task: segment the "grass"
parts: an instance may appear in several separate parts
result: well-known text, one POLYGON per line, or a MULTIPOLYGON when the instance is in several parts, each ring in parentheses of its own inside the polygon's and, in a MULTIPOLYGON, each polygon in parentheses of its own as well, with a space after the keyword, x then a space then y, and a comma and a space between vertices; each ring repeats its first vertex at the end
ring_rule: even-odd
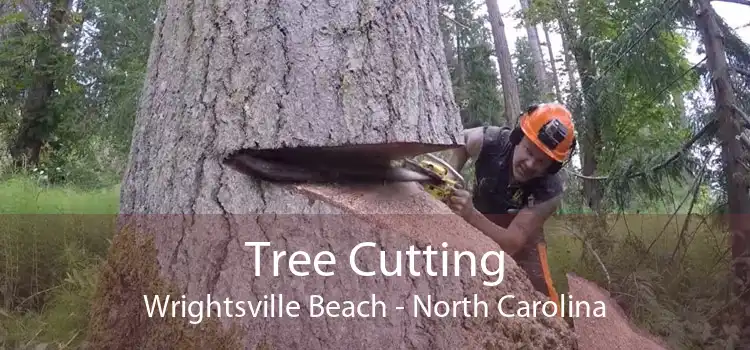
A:
MULTIPOLYGON (((728 245, 725 235, 698 217, 693 218, 678 241, 686 216, 650 215, 631 215, 610 218, 609 234, 604 237, 614 242, 609 252, 599 251, 603 264, 581 257, 588 251, 580 240, 596 231, 591 224, 591 216, 568 216, 555 218, 546 225, 551 268, 559 292, 567 292, 565 273, 574 272, 607 288, 639 325, 662 337, 678 349, 725 348, 733 338, 732 328, 723 326, 723 311, 729 309, 726 290, 728 266, 725 253, 728 245)), ((97 282, 97 266, 106 253, 113 228, 113 221, 118 205, 119 191, 117 187, 96 191, 85 191, 63 187, 47 188, 20 176, 0 183, 0 261, 0 348, 23 348, 46 343, 76 349, 85 338, 88 322, 89 302, 97 282)))
POLYGON ((61 347, 78 345, 84 338, 88 319, 89 301, 96 285, 96 270, 101 259, 105 256, 114 227, 113 221, 118 205, 118 191, 116 187, 100 191, 82 192, 72 188, 45 188, 28 179, 17 177, 0 184, 0 265, 0 348, 24 348, 31 345, 52 344, 61 347))

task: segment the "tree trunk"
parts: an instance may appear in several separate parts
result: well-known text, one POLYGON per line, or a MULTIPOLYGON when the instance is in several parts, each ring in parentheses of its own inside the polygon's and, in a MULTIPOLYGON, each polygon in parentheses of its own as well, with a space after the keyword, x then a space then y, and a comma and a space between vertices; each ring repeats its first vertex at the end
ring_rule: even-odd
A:
MULTIPOLYGON (((532 60, 534 69, 534 72, 537 83, 540 87, 541 97, 543 101, 550 101, 551 97, 551 90, 546 70, 541 48, 541 45, 537 29, 535 25, 527 22, 525 26, 532 56, 532 60)), ((524 14, 527 12, 530 6, 528 0, 520 0, 521 7, 524 14)))
POLYGON ((48 14, 46 33, 46 42, 39 47, 36 57, 31 85, 28 89, 21 114, 22 118, 20 125, 12 144, 10 152, 16 166, 32 166, 38 164, 41 150, 57 123, 57 117, 50 103, 55 88, 54 67, 55 58, 61 48, 65 26, 64 22, 66 15, 70 8, 72 0, 56 0, 51 3, 51 9, 48 14))
POLYGON ((244 148, 280 149, 295 146, 371 145, 367 154, 383 151, 394 157, 456 146, 461 127, 445 62, 435 3, 419 1, 377 1, 333 8, 324 2, 290 2, 250 6, 244 1, 227 1, 219 5, 185 0, 168 0, 159 15, 153 40, 144 91, 134 130, 130 161, 122 185, 120 232, 116 235, 93 304, 90 340, 94 348, 224 348, 265 349, 477 348, 482 347, 511 348, 524 344, 537 348, 574 348, 574 338, 566 323, 558 318, 506 318, 491 309, 502 295, 513 294, 517 300, 539 300, 527 278, 511 258, 487 260, 489 269, 504 262, 504 282, 492 288, 482 285, 494 277, 471 277, 467 259, 461 260, 460 277, 425 277, 430 269, 419 256, 412 268, 404 260, 400 276, 358 276, 350 263, 369 270, 379 271, 379 249, 384 250, 386 268, 393 268, 396 250, 447 244, 448 249, 481 253, 500 248, 413 183, 354 188, 339 186, 283 185, 245 176, 222 165, 222 156, 244 148), (488 317, 431 317, 413 312, 413 296, 453 300, 475 295, 488 302, 488 317), (313 294, 339 303, 336 314, 346 311, 343 301, 367 301, 373 295, 387 304, 387 316, 361 317, 314 317, 313 294), (155 295, 170 295, 178 301, 219 301, 203 305, 204 317, 148 317, 145 305, 155 295), (226 304, 224 300, 257 302, 272 299, 276 300, 276 317, 252 316, 226 304), (335 260, 318 272, 308 266, 287 266, 289 259, 301 260, 296 251, 303 251, 324 262, 331 262, 331 256, 316 257, 319 252, 330 251, 335 260), (274 275, 272 250, 284 250, 289 254, 280 259, 279 273, 274 275), (375 241, 358 254, 359 259, 348 260, 356 244, 375 241), (244 242, 271 242, 258 255, 244 242), (307 277, 293 276, 294 270, 311 272, 307 277))
MULTIPOLYGON (((446 19, 442 16, 439 16, 440 20, 441 35, 443 40, 444 52, 449 72, 456 69, 454 43, 451 35, 450 26, 446 19)), ((445 0, 441 0, 439 3, 442 5, 447 1, 445 0)))
POLYGON ((576 75, 576 70, 573 64, 573 58, 571 57, 571 53, 570 46, 568 40, 565 35, 561 35, 561 40, 563 48, 564 58, 564 62, 569 81, 569 87, 571 96, 575 95, 578 89, 578 83, 576 75))
POLYGON ((697 1, 696 24, 701 34, 716 103, 716 115, 719 123, 718 134, 722 144, 722 155, 726 176, 726 190, 728 194, 729 230, 731 234, 732 265, 733 273, 732 286, 739 305, 735 307, 740 333, 737 348, 750 348, 750 293, 746 292, 750 286, 750 221, 747 217, 750 213, 750 199, 748 195, 747 173, 740 163, 744 152, 741 144, 737 137, 741 131, 736 116, 734 91, 731 85, 729 71, 721 31, 717 22, 717 16, 708 0, 697 1))
MULTIPOLYGON (((597 160, 601 147, 600 142, 601 138, 600 131, 596 118, 595 102, 591 98, 596 94, 592 89, 596 74, 596 67, 592 57, 591 48, 577 36, 565 7, 561 6, 562 11, 560 21, 563 37, 563 44, 567 41, 570 46, 570 51, 575 59, 581 81, 581 87, 580 94, 573 94, 573 105, 576 112, 574 116, 578 123, 583 122, 583 132, 579 137, 582 159, 582 173, 586 176, 593 176, 596 171, 598 164, 597 160)), ((583 184, 584 193, 588 206, 598 214, 602 214, 602 186, 598 180, 584 179, 583 184)), ((580 38, 587 38, 587 33, 583 32, 580 38)))
POLYGON ((504 29, 504 24, 500 12, 497 0, 486 0, 486 4, 493 35, 496 54, 501 78, 501 84, 503 88, 505 115, 506 120, 509 126, 514 125, 516 119, 521 113, 520 98, 516 79, 513 73, 511 57, 504 29))
MULTIPOLYGON (((455 69, 456 79, 458 86, 463 87, 465 84, 465 63, 463 55, 464 42, 463 29, 461 25, 455 24, 456 42, 456 67, 455 69)), ((459 23, 463 22, 460 9, 460 2, 454 1, 453 3, 455 16, 455 20, 459 23)))
POLYGON ((543 23, 543 29, 547 48, 550 59, 550 62, 552 70, 552 79, 554 87, 556 100, 560 103, 564 103, 561 90, 556 66, 556 62, 549 34, 549 27, 547 23, 543 23))

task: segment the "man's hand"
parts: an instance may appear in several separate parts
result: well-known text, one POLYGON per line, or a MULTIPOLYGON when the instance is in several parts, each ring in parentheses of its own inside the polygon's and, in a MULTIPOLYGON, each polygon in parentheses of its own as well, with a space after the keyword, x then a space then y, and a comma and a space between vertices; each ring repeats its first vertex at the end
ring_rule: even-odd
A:
POLYGON ((472 197, 470 192, 460 188, 456 189, 448 200, 448 207, 452 210, 458 215, 465 219, 472 213, 474 209, 472 201, 472 197))

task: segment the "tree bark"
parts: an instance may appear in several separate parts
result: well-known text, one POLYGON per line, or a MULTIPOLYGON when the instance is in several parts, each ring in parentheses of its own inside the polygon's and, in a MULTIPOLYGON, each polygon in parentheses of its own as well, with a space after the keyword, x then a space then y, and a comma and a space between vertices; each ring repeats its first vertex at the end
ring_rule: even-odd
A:
POLYGON ((712 88, 716 103, 716 114, 719 123, 718 134, 722 144, 722 156, 725 169, 728 200, 728 220, 731 237, 732 265, 733 273, 732 286, 739 305, 734 308, 737 312, 736 318, 740 327, 739 341, 736 345, 740 348, 747 348, 750 344, 750 294, 748 290, 750 286, 750 221, 748 217, 750 213, 750 200, 748 193, 747 172, 740 163, 745 152, 738 138, 742 129, 738 124, 735 107, 736 101, 731 83, 728 65, 720 28, 717 22, 717 16, 708 0, 697 1, 696 24, 700 32, 706 53, 707 66, 711 76, 712 88))
POLYGON ((511 57, 504 29, 504 24, 500 12, 497 0, 486 0, 488 15, 492 30, 494 41, 495 50, 499 68, 503 90, 505 113, 506 120, 509 126, 514 125, 516 119, 521 113, 520 98, 516 79, 513 73, 511 57))
POLYGON ((352 262, 369 270, 378 270, 380 249, 390 270, 397 250, 446 244, 449 249, 482 253, 499 247, 413 183, 351 188, 341 186, 283 185, 245 176, 222 165, 222 156, 244 148, 280 149, 295 146, 371 145, 370 151, 397 149, 392 157, 455 146, 461 129, 443 53, 436 3, 418 1, 377 1, 333 7, 327 2, 289 2, 250 6, 238 0, 214 4, 185 0, 168 0, 160 12, 151 48, 146 81, 132 141, 130 162, 122 183, 120 224, 93 303, 90 340, 94 348, 285 348, 324 349, 516 347, 523 343, 533 347, 574 348, 574 338, 566 323, 558 318, 505 318, 491 308, 503 294, 514 294, 517 300, 544 300, 511 258, 489 263, 489 269, 505 261, 504 281, 496 287, 482 286, 490 277, 472 277, 468 264, 460 267, 460 277, 426 277, 429 268, 419 257, 413 268, 422 275, 410 277, 406 260, 401 270, 406 275, 363 277, 347 266, 352 262), (414 295, 454 301, 474 294, 487 301, 491 310, 487 318, 413 315, 411 300, 414 295), (223 303, 198 325, 188 324, 197 317, 148 317, 143 298, 157 294, 190 301, 211 299, 223 303), (388 305, 387 317, 359 318, 311 317, 310 297, 317 294, 329 301, 341 302, 369 300, 373 294, 388 305), (246 309, 245 317, 227 317, 224 301, 260 301, 272 294, 298 304, 298 317, 251 317, 246 309), (311 272, 306 277, 294 276, 287 265, 289 254, 282 258, 279 273, 274 276, 272 250, 303 251, 313 256, 326 249, 334 255, 336 263, 322 268, 335 274, 324 277, 304 265, 291 268, 311 272), (374 241, 375 246, 363 248, 359 261, 347 259, 355 244, 374 241), (260 258, 243 242, 270 242, 271 246, 261 250, 260 258))

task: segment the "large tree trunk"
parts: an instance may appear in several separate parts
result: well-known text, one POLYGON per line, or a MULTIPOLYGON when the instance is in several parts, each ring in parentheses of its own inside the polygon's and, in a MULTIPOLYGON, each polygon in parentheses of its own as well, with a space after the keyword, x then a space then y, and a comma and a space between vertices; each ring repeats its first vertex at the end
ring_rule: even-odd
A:
MULTIPOLYGON (((532 59, 536 81, 540 88, 542 101, 550 101, 552 96, 549 82, 542 53, 540 41, 537 28, 534 24, 526 23, 525 26, 529 44, 532 55, 532 59)), ((529 0, 520 0, 521 7, 524 14, 524 16, 529 9, 529 0)))
POLYGON ((494 45, 500 73, 504 99, 505 115, 507 123, 511 126, 515 124, 515 120, 521 113, 520 99, 517 82, 513 73, 511 57, 504 29, 504 24, 500 12, 497 0, 486 0, 486 4, 494 40, 494 45))
POLYGON ((696 11, 696 25, 700 31, 706 54, 706 61, 711 78, 712 88, 716 103, 716 114, 719 124, 718 133, 722 146, 722 155, 726 177, 726 190, 728 195, 729 229, 732 238, 731 242, 733 278, 731 280, 734 293, 738 301, 736 318, 740 329, 738 348, 750 348, 750 290, 750 219, 750 199, 748 195, 747 172, 741 163, 744 152, 738 136, 741 132, 736 115, 734 90, 731 85, 729 70, 721 30, 717 22, 717 16, 708 0, 698 0, 696 11))
POLYGON ((543 300, 511 258, 488 260, 490 267, 505 263, 504 281, 495 288, 482 285, 493 277, 472 277, 466 259, 462 259, 459 277, 428 277, 424 259, 417 258, 414 268, 421 276, 409 276, 411 269, 403 260, 403 276, 358 276, 350 266, 349 254, 356 244, 375 241, 352 262, 369 270, 379 269, 379 249, 385 250, 387 267, 393 267, 395 252, 447 242, 448 250, 470 251, 478 255, 500 248, 412 183, 358 188, 275 184, 245 176, 222 165, 222 156, 244 148, 278 149, 293 146, 370 145, 369 153, 381 151, 397 157, 456 146, 461 127, 445 63, 435 1, 377 1, 333 7, 325 2, 277 2, 263 6, 235 0, 216 4, 185 0, 168 0, 158 18, 140 110, 134 131, 130 161, 121 190, 121 225, 102 275, 91 318, 91 342, 94 348, 168 348, 321 349, 421 348, 514 348, 524 344, 536 348, 574 349, 574 339, 566 323, 558 318, 506 318, 491 309, 502 295, 513 294, 517 300, 543 300), (196 317, 148 317, 144 298, 171 293, 175 300, 215 300, 223 303, 197 326, 188 324, 196 317), (489 304, 489 317, 440 317, 413 314, 412 296, 456 301, 475 294, 489 304), (368 301, 372 294, 387 304, 387 317, 360 318, 311 317, 310 298, 317 293, 327 301, 368 301), (335 264, 322 268, 336 273, 325 278, 306 266, 290 268, 312 273, 305 277, 293 276, 283 256, 278 276, 274 276, 272 250, 304 251, 313 256, 325 249, 335 255, 335 264), (256 302, 271 294, 299 305, 281 317, 250 317, 227 317, 224 300, 256 302), (270 242, 257 263, 255 251, 243 242, 270 242))

